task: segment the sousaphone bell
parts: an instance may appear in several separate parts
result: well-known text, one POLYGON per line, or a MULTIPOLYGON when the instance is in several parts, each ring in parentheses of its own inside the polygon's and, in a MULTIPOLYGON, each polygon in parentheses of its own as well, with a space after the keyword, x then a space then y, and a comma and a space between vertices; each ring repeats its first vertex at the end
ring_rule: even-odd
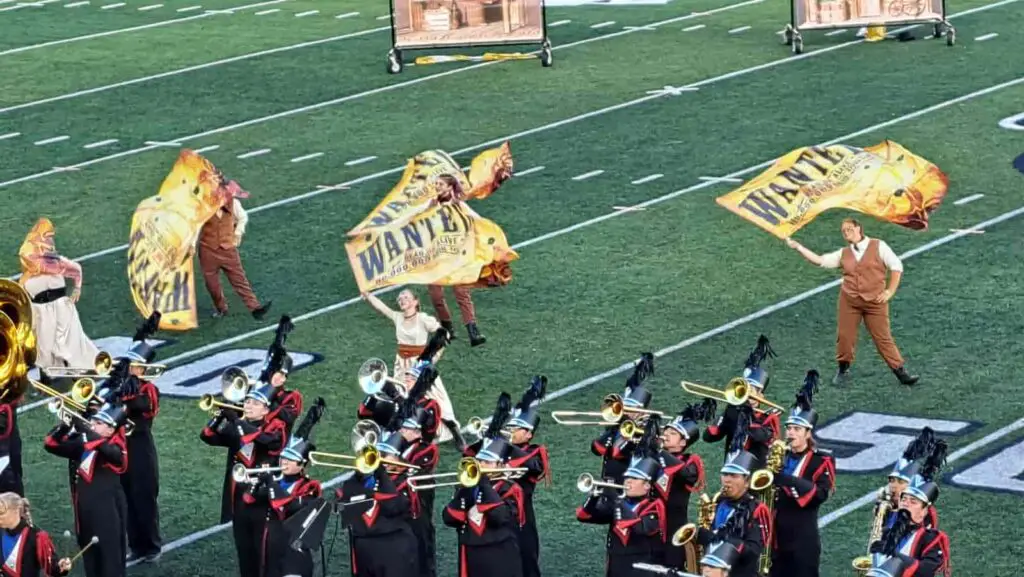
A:
POLYGON ((389 382, 399 387, 403 392, 405 388, 405 383, 388 375, 388 367, 384 360, 377 358, 371 358, 364 362, 359 369, 357 376, 360 389, 367 395, 375 395, 379 393, 383 390, 385 384, 389 382))

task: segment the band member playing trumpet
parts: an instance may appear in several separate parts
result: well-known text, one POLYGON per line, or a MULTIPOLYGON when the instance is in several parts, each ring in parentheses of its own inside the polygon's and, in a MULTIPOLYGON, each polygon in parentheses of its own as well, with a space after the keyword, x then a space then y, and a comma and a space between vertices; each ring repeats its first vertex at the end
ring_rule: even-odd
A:
MULTIPOLYGON (((688 508, 691 494, 702 491, 705 486, 704 464, 700 456, 689 451, 700 438, 699 423, 713 419, 716 407, 714 399, 706 399, 701 403, 688 406, 662 429, 658 456, 661 472, 654 485, 661 497, 665 501, 667 534, 672 535, 688 522, 688 508)), ((697 559, 688 560, 684 547, 667 547, 665 554, 665 563, 668 567, 683 569, 696 565, 697 559)))
POLYGON ((280 419, 285 425, 286 432, 290 434, 294 423, 302 411, 303 401, 300 391, 286 389, 286 383, 293 364, 292 360, 285 348, 286 335, 293 330, 294 326, 290 318, 286 315, 281 317, 275 333, 275 339, 269 348, 259 378, 259 382, 268 383, 273 387, 273 394, 271 400, 271 411, 267 419, 280 419))
MULTIPOLYGON (((754 455, 763 467, 772 442, 780 437, 780 419, 774 411, 761 409, 759 401, 752 394, 746 405, 729 405, 717 423, 707 428, 702 436, 705 442, 713 443, 725 439, 725 451, 727 455, 734 445, 733 440, 736 435, 737 424, 741 411, 748 414, 747 440, 743 450, 748 451, 754 455)), ((761 335, 745 363, 743 374, 744 382, 759 396, 763 396, 770 380, 769 372, 760 365, 768 358, 776 356, 765 336, 761 335)))
POLYGON ((812 434, 819 418, 811 403, 819 382, 818 372, 810 369, 786 421, 786 436, 789 447, 785 456, 782 471, 774 477, 774 484, 777 488, 773 529, 773 551, 770 573, 771 577, 819 577, 821 546, 818 528, 818 510, 834 491, 835 467, 832 456, 818 451, 812 434))
POLYGON ((80 548, 86 548, 96 537, 99 541, 86 550, 83 556, 83 566, 87 577, 124 577, 126 568, 126 529, 127 507, 118 477, 126 472, 129 462, 124 430, 127 414, 123 406, 106 404, 86 423, 84 417, 61 408, 63 422, 53 429, 45 439, 44 447, 47 452, 77 462, 73 495, 73 505, 77 541, 80 548), (82 435, 71 435, 70 419, 77 420, 82 435))
MULTIPOLYGON (((620 424, 629 417, 624 413, 618 423, 610 424, 602 435, 592 442, 591 449, 595 455, 602 457, 601 477, 614 484, 622 483, 624 473, 629 467, 634 447, 633 440, 625 437, 620 433, 620 424)), ((622 400, 624 406, 645 409, 649 407, 653 394, 643 386, 643 381, 654 372, 654 357, 652 353, 643 353, 640 360, 635 365, 633 374, 629 377, 622 400)))
MULTIPOLYGON (((714 515, 710 529, 698 527, 696 539, 706 552, 712 544, 719 541, 729 542, 740 552, 740 556, 732 565, 729 575, 733 577, 753 577, 758 574, 759 559, 764 548, 768 546, 772 528, 770 514, 767 507, 750 492, 752 475, 758 463, 756 458, 747 451, 735 450, 726 459, 720 473, 722 488, 720 494, 716 496, 714 515)), ((742 446, 738 440, 735 447, 742 446)))
POLYGON ((546 446, 533 443, 540 423, 539 404, 546 395, 547 377, 537 375, 532 379, 530 388, 526 391, 513 409, 510 418, 504 426, 509 433, 509 439, 514 448, 521 452, 522 456, 509 461, 512 467, 524 467, 529 470, 515 481, 522 488, 525 521, 521 531, 519 544, 523 567, 523 577, 540 577, 540 545, 533 496, 539 482, 551 483, 548 452, 546 446))
POLYGON ((481 467, 476 474, 476 486, 461 485, 442 513, 444 524, 458 531, 460 577, 522 577, 522 563, 519 548, 519 532, 525 521, 524 500, 521 487, 505 475, 510 461, 518 452, 501 436, 488 440, 477 454, 477 461, 481 467))
POLYGON ((282 451, 279 460, 279 475, 274 475, 272 468, 258 474, 257 481, 242 498, 248 506, 261 505, 266 511, 266 534, 261 559, 264 577, 283 577, 287 576, 312 577, 314 570, 312 551, 304 547, 298 549, 291 546, 291 539, 283 522, 300 511, 311 501, 320 497, 322 492, 321 484, 306 475, 305 467, 309 462, 309 453, 316 449, 311 440, 312 429, 322 417, 326 407, 324 399, 318 398, 316 403, 310 408, 287 445, 282 451))
MULTIPOLYGON (((349 529, 351 561, 350 565, 352 577, 369 576, 419 577, 419 550, 411 523, 416 511, 416 495, 412 494, 403 478, 406 470, 392 465, 392 472, 387 471, 386 466, 379 466, 371 473, 356 472, 336 492, 338 505, 342 507, 342 522, 349 529)), ((399 459, 409 444, 400 434, 391 433, 376 444, 376 450, 392 459, 399 459)))
MULTIPOLYGON (((369 293, 362 293, 362 297, 378 312, 392 321, 395 326, 398 349, 394 364, 394 375, 398 376, 408 374, 414 382, 418 376, 417 365, 436 363, 443 349, 450 341, 450 332, 442 327, 436 318, 420 311, 419 300, 411 290, 405 289, 399 293, 397 301, 400 311, 395 311, 374 295, 369 293)), ((437 401, 441 410, 440 419, 448 426, 440 431, 439 442, 444 442, 455 438, 452 429, 459 429, 450 399, 441 380, 437 378, 426 396, 437 401)))
POLYGON ((227 447, 230 451, 222 504, 222 519, 226 514, 231 523, 242 577, 260 575, 263 533, 266 526, 266 513, 261 507, 245 504, 244 496, 252 484, 235 482, 232 474, 234 466, 239 463, 248 468, 263 466, 273 466, 285 444, 284 424, 281 420, 267 420, 273 390, 270 384, 251 388, 245 398, 241 413, 237 409, 224 408, 210 421, 201 433, 201 440, 211 446, 227 447))
POLYGON ((658 478, 660 466, 657 461, 638 451, 624 474, 624 485, 609 487, 622 489, 623 495, 617 495, 595 489, 576 513, 577 520, 584 523, 608 525, 606 577, 639 577, 647 573, 634 567, 634 563, 641 562, 662 563, 667 535, 665 506, 664 501, 651 495, 652 483, 658 478))
POLYGON ((64 576, 70 572, 72 564, 70 558, 61 558, 57 555, 54 545, 46 532, 33 526, 29 501, 13 492, 0 493, 0 541, 2 558, 4 562, 1 572, 6 577, 38 577, 42 574, 52 577, 64 576))

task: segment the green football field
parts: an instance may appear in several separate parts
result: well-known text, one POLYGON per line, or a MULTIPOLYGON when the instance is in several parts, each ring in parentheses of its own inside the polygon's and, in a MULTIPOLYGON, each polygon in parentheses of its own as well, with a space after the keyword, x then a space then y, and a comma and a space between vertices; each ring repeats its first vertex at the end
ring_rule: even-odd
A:
MULTIPOLYGON (((281 313, 297 320, 287 345, 304 366, 290 380, 309 400, 323 395, 330 411, 316 431, 320 449, 346 453, 360 393, 354 376, 364 359, 394 355, 394 328, 360 300, 343 247, 344 237, 397 181, 406 158, 439 147, 467 165, 474 154, 510 139, 518 176, 473 208, 500 225, 520 254, 510 286, 473 293, 487 345, 471 350, 462 327, 439 367, 460 420, 489 415, 500 390, 519 397, 534 373, 547 375, 551 410, 597 410, 603 395, 622 390, 632 362, 645 350, 657 354, 653 408, 674 414, 695 399, 680 389, 681 379, 721 386, 739 373, 759 334, 767 335, 777 353, 768 398, 788 407, 808 368, 822 372, 819 437, 840 457, 837 489, 822 509, 823 576, 849 576, 851 559, 865 553, 870 521, 870 494, 920 426, 931 426, 949 441, 952 455, 941 480, 940 526, 951 535, 954 574, 965 577, 1015 576, 1024 547, 1016 536, 1024 494, 1024 428, 1018 383, 1024 356, 1022 178, 1011 164, 1024 150, 1024 133, 1002 120, 1024 113, 1024 1, 953 0, 948 6, 958 43, 929 39, 863 44, 850 29, 838 34, 806 33, 804 54, 794 57, 776 34, 789 19, 789 5, 779 1, 672 0, 664 4, 565 6, 546 11, 556 61, 412 66, 396 77, 384 72, 390 37, 386 2, 287 0, 242 4, 242 0, 61 0, 30 5, 0 0, 0 232, 0 274, 18 273, 17 248, 38 216, 54 220, 58 250, 83 262, 85 286, 78 308, 88 335, 115 350, 141 320, 130 299, 125 271, 129 224, 135 205, 156 192, 182 147, 197 149, 252 193, 242 258, 257 293, 274 304, 266 320, 255 322, 233 294, 229 317, 210 319, 211 300, 198 282, 200 329, 163 334, 159 360, 169 364, 156 431, 161 461, 161 524, 166 546, 160 564, 130 568, 132 575, 217 577, 238 574, 230 532, 217 527, 224 453, 198 441, 207 416, 195 404, 226 367, 258 363, 281 313), (833 388, 836 275, 811 266, 777 239, 713 202, 793 148, 824 142, 868 146, 892 139, 936 164, 950 177, 950 190, 925 231, 912 231, 865 217, 867 235, 882 237, 906 259, 906 274, 892 306, 894 336, 921 384, 911 390, 899 385, 862 333, 852 387, 833 388)), ((544 573, 577 577, 603 574, 604 529, 575 522, 577 475, 600 470, 588 447, 599 427, 559 427, 546 418, 538 437, 551 451, 554 483, 536 494, 544 573)), ((73 527, 65 464, 42 451, 42 439, 56 420, 29 397, 21 421, 27 489, 38 525, 57 535, 73 527)), ((820 216, 795 236, 818 253, 839 247, 841 210, 820 216)), ((439 575, 454 575, 456 539, 437 514, 439 575)), ((348 575, 347 538, 331 529, 327 539, 329 575, 348 575)), ((702 445, 713 492, 723 447, 702 445)), ((440 468, 454 471, 458 455, 446 446, 440 468)), ((313 475, 327 482, 340 471, 316 468, 313 475)), ((72 552, 73 542, 57 538, 58 550, 72 552)))

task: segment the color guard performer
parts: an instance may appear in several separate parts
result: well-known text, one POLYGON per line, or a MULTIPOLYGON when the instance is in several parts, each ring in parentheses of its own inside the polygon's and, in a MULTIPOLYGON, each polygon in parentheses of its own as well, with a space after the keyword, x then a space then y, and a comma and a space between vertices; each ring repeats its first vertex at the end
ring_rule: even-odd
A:
MULTIPOLYGON (((729 405, 715 425, 710 426, 704 431, 703 438, 705 442, 712 443, 725 439, 725 452, 727 456, 733 444, 741 413, 745 413, 747 442, 743 449, 753 454, 760 464, 764 464, 772 442, 780 437, 780 425, 779 416, 772 410, 762 410, 755 399, 749 398, 747 405, 729 405)), ((760 335, 755 347, 746 360, 743 376, 745 383, 759 395, 763 395, 770 381, 769 371, 760 366, 766 359, 777 356, 764 335, 760 335)))
POLYGON ((647 575, 642 569, 635 568, 634 564, 640 562, 662 563, 664 557, 667 535, 665 502, 651 494, 653 482, 659 477, 660 466, 657 461, 638 449, 624 475, 624 485, 612 487, 619 488, 623 494, 610 494, 595 487, 583 505, 577 509, 576 516, 579 522, 608 525, 606 577, 639 577, 647 575))
POLYGON ((222 517, 231 521, 241 576, 260 575, 263 532, 266 526, 266 514, 262 508, 245 504, 244 496, 251 487, 248 483, 236 483, 232 475, 234 466, 240 463, 248 468, 274 465, 285 444, 284 424, 279 420, 267 419, 273 390, 270 385, 254 386, 247 394, 239 416, 238 410, 224 408, 215 415, 200 434, 203 442, 211 446, 228 447, 229 457, 222 501, 222 517))
MULTIPOLYGON (((739 558, 732 565, 729 575, 733 577, 755 577, 758 573, 759 559, 764 548, 769 546, 769 537, 772 532, 771 517, 767 507, 750 492, 751 477, 758 463, 756 457, 747 451, 735 450, 727 458, 721 470, 722 491, 715 498, 715 512, 710 529, 698 528, 697 541, 706 551, 714 542, 725 541, 733 545, 740 553, 739 558)), ((738 441, 735 447, 742 446, 738 441)))
POLYGON ((295 327, 289 316, 285 315, 280 318, 275 334, 275 339, 269 348, 258 381, 264 383, 269 383, 273 388, 273 394, 271 400, 271 411, 267 419, 280 419, 285 425, 286 433, 290 434, 294 423, 302 412, 303 400, 300 391, 286 389, 286 383, 293 364, 292 360, 285 347, 286 337, 295 327))
MULTIPOLYGON (((593 441, 591 447, 593 454, 602 457, 601 477, 606 481, 615 484, 622 484, 625 472, 629 468, 635 444, 632 439, 627 439, 620 434, 620 424, 629 417, 624 414, 619 422, 608 426, 602 435, 593 441)), ((648 352, 642 354, 627 382, 623 397, 624 406, 646 409, 650 404, 653 394, 643 386, 643 381, 654 372, 654 355, 648 352)))
MULTIPOLYGON (((337 502, 342 512, 342 522, 349 529, 351 562, 350 567, 352 577, 419 577, 419 550, 411 523, 414 515, 418 513, 416 496, 407 485, 405 469, 393 466, 390 472, 385 468, 391 465, 384 464, 370 474, 356 472, 336 490, 337 502)), ((400 459, 408 447, 408 442, 399 433, 389 432, 375 445, 382 457, 391 460, 400 459)))
POLYGON ((513 447, 523 454, 509 462, 511 467, 526 467, 528 472, 515 480, 523 492, 523 506, 525 514, 525 521, 521 531, 519 544, 523 567, 523 577, 540 577, 540 543, 533 497, 534 493, 539 482, 551 483, 548 451, 545 446, 533 442, 540 423, 539 404, 546 395, 547 377, 537 375, 532 379, 530 388, 526 391, 513 409, 510 418, 504 426, 513 447))
MULTIPOLYGON (((688 508, 691 494, 703 491, 705 484, 704 463, 699 455, 689 452, 700 437, 699 423, 714 419, 717 403, 712 399, 705 399, 702 403, 689 405, 667 424, 661 431, 658 455, 661 472, 654 485, 665 503, 668 535, 673 535, 680 528, 688 523, 688 508)), ((683 547, 667 547, 665 553, 665 566, 678 569, 688 569, 687 553, 683 547)), ((698 560, 693 558, 691 565, 695 567, 698 560)))
POLYGON ((63 409, 62 422, 47 435, 44 445, 46 452, 77 462, 72 502, 75 519, 75 529, 79 548, 85 548, 95 538, 99 539, 83 553, 83 565, 87 577, 124 577, 126 569, 126 529, 127 507, 118 477, 125 472, 129 464, 124 428, 128 416, 123 406, 106 404, 85 425, 83 417, 63 409), (69 420, 79 420, 81 435, 72 435, 69 420))
POLYGON ((519 548, 519 532, 525 521, 522 488, 516 483, 506 478, 502 469, 508 468, 510 460, 519 455, 503 436, 488 440, 476 456, 481 468, 476 486, 460 486, 442 513, 444 524, 457 530, 459 546, 459 577, 522 577, 522 563, 519 548))
MULTIPOLYGON (((450 333, 440 325, 436 318, 420 311, 419 300, 411 290, 405 289, 399 293, 397 300, 400 311, 394 311, 372 293, 361 293, 362 297, 378 312, 392 321, 395 325, 398 348, 394 364, 394 375, 398 378, 409 373, 413 380, 417 379, 416 365, 431 364, 436 363, 443 349, 450 341, 450 333)), ((441 419, 448 426, 440 431, 438 442, 444 442, 455 438, 452 429, 460 429, 450 400, 441 380, 437 378, 427 396, 437 401, 441 410, 441 419)))
POLYGON ((774 477, 775 493, 775 518, 773 524, 773 548, 770 577, 819 577, 821 546, 818 524, 818 509, 834 493, 835 465, 832 456, 818 450, 813 435, 819 416, 813 407, 813 396, 820 379, 816 370, 810 370, 786 421, 786 435, 788 446, 781 472, 774 477))
POLYGON ((314 570, 312 551, 304 547, 297 549, 291 546, 291 537, 285 526, 285 521, 302 510, 313 501, 321 497, 322 488, 319 482, 308 477, 304 467, 309 463, 309 453, 316 450, 311 440, 312 429, 322 418, 326 405, 322 398, 318 398, 297 428, 279 458, 279 474, 274 475, 271 469, 257 474, 257 481, 243 498, 247 505, 258 505, 264 507, 266 512, 266 536, 261 557, 264 564, 263 577, 312 577, 314 570))
POLYGON ((70 572, 72 564, 70 558, 60 558, 48 534, 33 525, 29 501, 14 492, 5 492, 0 495, 0 553, 3 563, 0 573, 6 577, 38 577, 42 574, 51 577, 62 577, 70 572))
POLYGON ((843 385, 850 381, 850 367, 854 359, 859 327, 862 319, 880 355, 903 385, 914 385, 919 380, 918 376, 909 374, 905 369, 904 360, 891 335, 889 303, 901 282, 903 267, 901 260, 884 241, 865 237, 861 223, 852 218, 842 221, 841 231, 847 246, 823 255, 818 255, 792 239, 786 239, 787 245, 796 250, 808 261, 820 267, 842 270, 842 284, 839 293, 836 356, 838 369, 832 384, 843 385), (887 271, 890 277, 887 288, 887 271))

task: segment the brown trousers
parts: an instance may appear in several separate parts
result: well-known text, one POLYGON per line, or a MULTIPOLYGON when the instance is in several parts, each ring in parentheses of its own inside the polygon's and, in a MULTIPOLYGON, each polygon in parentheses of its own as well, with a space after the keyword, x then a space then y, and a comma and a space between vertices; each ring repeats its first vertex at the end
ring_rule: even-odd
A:
MULTIPOLYGON (((452 286, 453 290, 458 308, 459 308, 463 324, 466 324, 475 322, 475 309, 472 301, 469 287, 465 286, 452 286)), ((437 314, 438 320, 444 322, 451 322, 452 317, 445 298, 444 287, 440 285, 428 285, 428 293, 437 314)))
POLYGON ((205 246, 199 246, 199 260, 205 283, 215 306, 216 310, 227 313, 228 308, 223 291, 220 279, 220 271, 224 271, 232 287, 250 311, 260 308, 260 303, 253 291, 244 271, 237 248, 219 248, 215 249, 205 246))
POLYGON ((850 295, 844 290, 840 289, 838 303, 838 329, 836 351, 836 361, 852 363, 854 359, 859 327, 862 319, 879 353, 890 368, 895 369, 903 366, 904 362, 891 334, 888 302, 882 303, 869 302, 859 297, 850 295))

